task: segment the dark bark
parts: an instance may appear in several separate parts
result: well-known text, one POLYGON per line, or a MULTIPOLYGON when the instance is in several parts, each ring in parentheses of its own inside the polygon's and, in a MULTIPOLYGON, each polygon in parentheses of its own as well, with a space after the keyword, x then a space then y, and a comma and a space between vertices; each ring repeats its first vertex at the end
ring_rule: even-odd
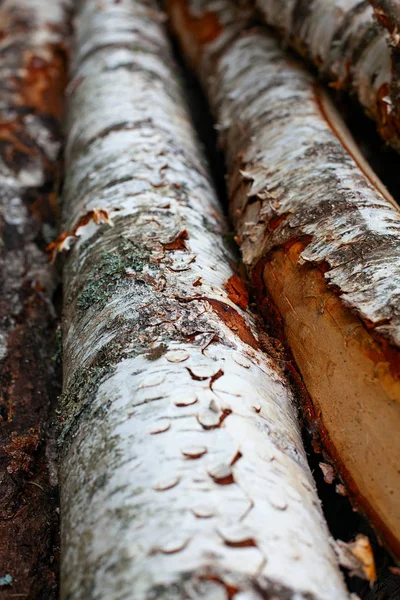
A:
POLYGON ((60 174, 60 121, 62 113, 67 53, 65 43, 69 35, 68 16, 65 2, 25 2, 16 0, 3 3, 0 9, 0 250, 0 498, 0 597, 5 600, 24 593, 31 600, 52 599, 57 597, 58 545, 58 507, 56 480, 51 457, 51 445, 48 441, 48 423, 59 388, 59 374, 54 357, 57 348, 56 333, 56 312, 53 302, 55 278, 45 250, 46 240, 55 224, 56 195, 60 174))
MULTIPOLYGON (((388 30, 390 34, 394 34, 398 33, 400 26, 400 5, 398 0, 370 0, 370 4, 373 6, 375 15, 378 21, 388 30)), ((398 44, 398 40, 396 44, 398 44)))
POLYGON ((390 120, 395 123, 398 131, 400 120, 400 36, 399 32, 400 24, 400 5, 398 1, 394 0, 370 0, 371 5, 373 6, 375 18, 382 27, 388 31, 387 42, 390 50, 391 60, 391 77, 389 86, 390 112, 390 120))

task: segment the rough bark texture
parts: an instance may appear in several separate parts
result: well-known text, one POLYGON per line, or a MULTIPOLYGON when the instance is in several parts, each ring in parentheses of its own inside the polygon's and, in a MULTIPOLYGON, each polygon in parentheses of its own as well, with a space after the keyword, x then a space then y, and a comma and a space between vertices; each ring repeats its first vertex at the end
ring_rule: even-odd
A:
POLYGON ((393 114, 393 118, 398 129, 400 109, 400 37, 399 33, 400 23, 400 5, 398 1, 394 0, 370 0, 370 3, 373 7, 375 17, 378 23, 386 29, 388 33, 387 40, 390 48, 391 56, 391 70, 390 91, 388 97, 384 100, 389 101, 388 107, 390 114, 393 114))
POLYGON ((186 2, 170 0, 170 13, 185 52, 200 75, 214 110, 222 146, 226 150, 231 214, 236 227, 243 257, 258 292, 260 305, 266 316, 281 314, 284 333, 299 367, 313 404, 306 407, 310 420, 320 432, 357 502, 362 504, 393 551, 399 553, 400 527, 400 476, 398 467, 400 418, 399 348, 400 339, 400 215, 394 201, 363 160, 348 132, 326 96, 316 86, 311 76, 282 52, 277 43, 266 31, 247 28, 248 13, 235 8, 228 2, 186 2))
POLYGON ((280 363, 260 351, 252 317, 244 309, 247 303, 244 287, 229 265, 232 258, 222 242, 225 225, 186 111, 159 12, 154 5, 142 2, 103 0, 100 6, 92 1, 80 2, 69 112, 65 198, 65 231, 75 231, 75 241, 65 267, 63 431, 61 435, 62 565, 62 599, 142 600, 219 598, 340 599, 347 597, 330 542, 300 438, 291 391, 280 370, 280 363), (86 221, 112 218, 113 226, 86 221))
POLYGON ((55 311, 52 302, 54 279, 45 249, 45 238, 55 221, 55 192, 60 173, 59 157, 60 145, 59 121, 62 115, 62 92, 65 80, 66 54, 65 42, 69 33, 67 8, 69 3, 63 1, 9 0, 1 3, 0 12, 0 390, 0 597, 6 599, 19 596, 31 599, 56 598, 58 564, 56 551, 58 524, 56 482, 50 471, 46 455, 47 422, 52 402, 60 391, 55 378, 54 354, 56 350, 55 311))
MULTIPOLYGON (((373 7, 376 19, 389 31, 389 33, 398 36, 398 32, 400 24, 400 6, 398 0, 370 0, 370 3, 373 7)), ((396 47, 398 44, 398 39, 397 36, 394 40, 396 47)))
POLYGON ((324 77, 330 80, 333 88, 345 89, 355 94, 368 115, 377 121, 377 127, 382 137, 400 151, 400 97, 398 87, 399 72, 391 68, 391 44, 394 38, 374 20, 372 6, 365 0, 272 0, 255 0, 266 22, 280 31, 286 41, 302 55, 313 61, 324 77))

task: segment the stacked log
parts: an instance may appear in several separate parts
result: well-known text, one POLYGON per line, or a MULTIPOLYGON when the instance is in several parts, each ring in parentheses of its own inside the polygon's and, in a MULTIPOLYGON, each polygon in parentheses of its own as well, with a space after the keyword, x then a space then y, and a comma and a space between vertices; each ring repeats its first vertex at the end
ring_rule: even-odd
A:
MULTIPOLYGON (((255 0, 265 21, 278 30, 286 42, 314 64, 333 88, 347 91, 354 94, 368 116, 376 120, 378 130, 382 137, 396 149, 400 151, 400 118, 399 71, 393 68, 393 57, 392 46, 398 47, 397 30, 383 27, 373 18, 373 8, 369 3, 356 0, 290 0, 283 2, 279 0, 255 0)), ((393 7, 396 3, 389 0, 371 0, 382 16, 390 13, 390 19, 383 17, 387 24, 394 18, 393 7)))
POLYGON ((243 258, 258 297, 258 304, 272 330, 291 350, 309 395, 304 404, 309 421, 336 463, 356 505, 363 507, 394 554, 400 555, 400 474, 398 469, 400 416, 399 348, 400 242, 400 215, 395 202, 364 161, 348 131, 324 91, 317 86, 312 76, 283 52, 275 38, 262 29, 254 29, 251 12, 235 7, 233 3, 169 0, 169 14, 187 59, 200 76, 212 107, 227 161, 230 210, 243 258), (275 326, 277 317, 282 327, 275 326))
POLYGON ((64 230, 53 250, 69 249, 64 272, 64 386, 62 400, 63 430, 60 439, 62 520, 62 599, 94 599, 279 598, 337 600, 347 597, 302 445, 293 393, 281 369, 282 361, 263 352, 243 281, 232 269, 232 256, 222 243, 226 226, 186 109, 178 72, 172 57, 159 9, 151 2, 102 0, 101 7, 88 0, 79 4, 69 107, 64 200, 64 230))

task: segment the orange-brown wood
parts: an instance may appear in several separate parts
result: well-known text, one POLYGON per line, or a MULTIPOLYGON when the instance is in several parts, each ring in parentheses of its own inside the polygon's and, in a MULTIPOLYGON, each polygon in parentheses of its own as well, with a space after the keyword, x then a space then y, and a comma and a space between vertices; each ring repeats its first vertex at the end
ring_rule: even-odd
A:
POLYGON ((301 241, 271 252, 264 264, 263 271, 264 286, 281 314, 284 332, 313 404, 313 421, 320 433, 325 446, 332 455, 357 504, 361 505, 382 531, 386 542, 399 554, 400 524, 400 462, 400 383, 395 361, 390 362, 385 345, 345 306, 336 292, 328 288, 321 270, 312 266, 298 264, 304 245, 301 241))

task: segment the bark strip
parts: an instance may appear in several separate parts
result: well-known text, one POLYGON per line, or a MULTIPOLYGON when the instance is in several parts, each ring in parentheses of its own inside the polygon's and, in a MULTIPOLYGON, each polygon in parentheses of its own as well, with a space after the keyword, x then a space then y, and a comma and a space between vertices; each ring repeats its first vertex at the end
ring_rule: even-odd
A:
POLYGON ((65 198, 65 232, 61 239, 73 244, 65 266, 63 431, 60 437, 62 516, 62 599, 145 600, 219 598, 343 599, 347 597, 301 443, 292 393, 277 360, 261 352, 252 316, 242 308, 247 298, 231 267, 232 257, 222 243, 225 224, 183 102, 182 92, 158 8, 148 2, 103 0, 100 7, 93 1, 80 2, 69 112, 65 198), (100 223, 102 213, 112 223, 100 223))
POLYGON ((377 128, 382 137, 396 149, 400 151, 400 98, 398 82, 400 72, 392 68, 392 57, 391 46, 398 44, 395 32, 391 34, 379 25, 373 15, 373 11, 368 1, 350 0, 264 0, 256 0, 257 5, 267 23, 278 30, 286 42, 315 64, 323 76, 331 82, 332 87, 346 90, 355 95, 367 114, 377 122, 377 128))
POLYGON ((306 408, 309 417, 341 471, 356 502, 362 505, 394 553, 399 554, 400 526, 400 475, 398 469, 400 418, 399 344, 400 338, 400 215, 394 201, 363 160, 346 128, 324 92, 318 88, 310 75, 282 52, 277 43, 265 30, 249 28, 249 14, 226 2, 189 2, 170 0, 170 14, 184 50, 202 80, 214 111, 222 147, 226 151, 231 211, 243 257, 258 293, 260 307, 271 324, 278 308, 285 337, 295 358, 312 401, 306 408), (215 36, 205 42, 199 34, 203 20, 213 19, 215 36))
POLYGON ((8 0, 1 3, 0 12, 0 341, 0 559, 1 597, 7 600, 18 595, 36 600, 57 598, 57 549, 58 525, 56 479, 50 471, 46 457, 47 427, 51 406, 59 392, 53 358, 56 351, 56 316, 53 304, 54 278, 45 250, 46 236, 55 224, 56 191, 60 175, 60 121, 63 110, 63 90, 66 78, 67 40, 69 33, 68 2, 55 0, 50 3, 43 0, 8 0))

